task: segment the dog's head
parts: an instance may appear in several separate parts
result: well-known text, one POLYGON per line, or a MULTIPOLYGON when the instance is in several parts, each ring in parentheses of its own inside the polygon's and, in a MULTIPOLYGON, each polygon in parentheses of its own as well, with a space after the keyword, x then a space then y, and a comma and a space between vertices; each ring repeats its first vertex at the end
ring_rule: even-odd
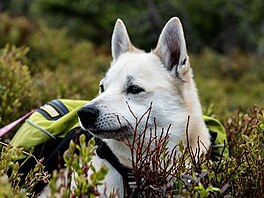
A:
POLYGON ((86 105, 81 108, 78 113, 82 128, 88 130, 96 136, 105 139, 112 139, 123 137, 125 131, 128 136, 133 135, 136 130, 140 132, 147 127, 167 128, 170 124, 180 131, 177 136, 181 137, 186 125, 187 115, 192 112, 191 104, 198 102, 190 97, 196 94, 192 78, 192 73, 189 62, 183 30, 180 20, 175 17, 167 22, 160 35, 158 42, 157 47, 149 53, 147 53, 134 47, 130 40, 124 23, 119 18, 115 25, 112 38, 112 54, 113 60, 110 68, 100 83, 100 94, 94 99, 86 105), (147 112, 152 103, 151 112, 147 112))

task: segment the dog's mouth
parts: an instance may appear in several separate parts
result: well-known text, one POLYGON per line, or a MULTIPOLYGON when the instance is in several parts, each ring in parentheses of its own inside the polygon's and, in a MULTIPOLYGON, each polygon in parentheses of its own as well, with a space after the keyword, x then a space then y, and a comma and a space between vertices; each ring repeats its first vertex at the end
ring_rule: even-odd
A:
POLYGON ((103 139, 110 139, 123 140, 131 136, 132 136, 131 130, 129 130, 129 127, 121 127, 123 128, 113 129, 89 129, 88 131, 93 135, 98 138, 103 139))

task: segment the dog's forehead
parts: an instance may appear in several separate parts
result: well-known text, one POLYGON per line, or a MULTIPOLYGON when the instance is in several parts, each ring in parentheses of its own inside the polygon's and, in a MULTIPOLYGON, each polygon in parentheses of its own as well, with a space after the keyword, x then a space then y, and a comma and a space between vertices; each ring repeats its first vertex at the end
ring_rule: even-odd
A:
POLYGON ((163 72, 164 73, 167 74, 166 69, 163 67, 159 57, 154 54, 150 53, 126 53, 122 55, 121 55, 116 62, 112 63, 112 64, 106 75, 105 80, 111 83, 110 81, 126 82, 129 80, 134 80, 136 81, 142 79, 146 79, 146 76, 149 76, 149 80, 155 78, 153 77, 161 76, 163 72))

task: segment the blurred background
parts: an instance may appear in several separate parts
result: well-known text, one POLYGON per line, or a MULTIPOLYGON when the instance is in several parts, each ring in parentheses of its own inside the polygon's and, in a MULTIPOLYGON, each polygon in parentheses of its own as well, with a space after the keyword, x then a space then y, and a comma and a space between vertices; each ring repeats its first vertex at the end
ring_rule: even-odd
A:
POLYGON ((234 111, 239 108, 243 111, 256 105, 263 106, 264 100, 264 0, 215 0, 211 1, 203 0, 165 0, 114 0, 110 1, 92 0, 0 0, 0 127, 16 119, 30 110, 54 98, 91 99, 98 93, 98 82, 111 63, 110 41, 114 24, 117 18, 121 18, 125 23, 133 43, 138 47, 149 51, 155 47, 159 35, 164 24, 173 16, 178 16, 183 24, 189 52, 194 73, 205 114, 216 116, 222 120, 227 118, 234 111))

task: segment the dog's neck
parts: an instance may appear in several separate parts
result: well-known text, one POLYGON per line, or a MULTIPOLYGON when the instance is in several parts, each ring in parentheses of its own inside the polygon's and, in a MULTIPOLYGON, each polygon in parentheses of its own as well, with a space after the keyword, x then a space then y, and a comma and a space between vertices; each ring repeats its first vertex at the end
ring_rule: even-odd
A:
POLYGON ((124 143, 116 140, 108 139, 107 139, 102 140, 106 143, 113 152, 118 159, 120 163, 127 167, 132 168, 132 162, 131 151, 129 147, 124 143))

